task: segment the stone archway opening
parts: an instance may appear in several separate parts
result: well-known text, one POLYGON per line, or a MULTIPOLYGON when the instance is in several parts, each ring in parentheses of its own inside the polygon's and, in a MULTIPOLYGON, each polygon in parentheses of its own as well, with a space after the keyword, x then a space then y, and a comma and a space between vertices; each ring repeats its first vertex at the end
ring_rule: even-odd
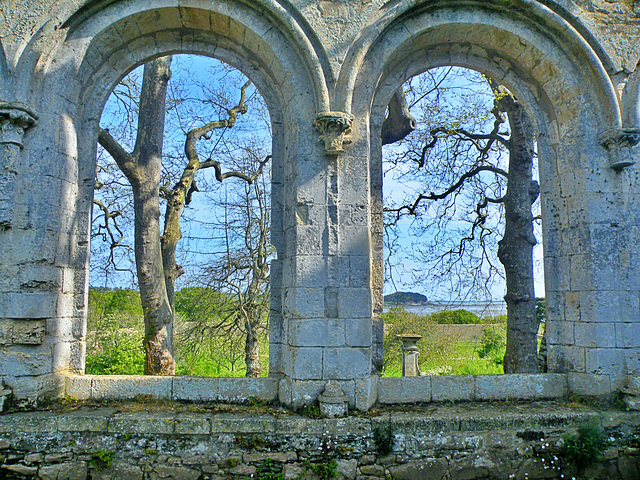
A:
MULTIPOLYGON (((269 265, 274 249, 270 242, 271 218, 271 123, 266 105, 257 89, 239 70, 213 58, 191 55, 173 55, 170 62, 170 76, 165 100, 164 133, 162 137, 162 170, 159 177, 160 246, 167 294, 172 311, 172 338, 167 347, 174 360, 176 374, 214 377, 267 376, 268 369, 269 265)), ((143 75, 142 65, 122 79, 111 94, 101 117, 100 128, 110 134, 99 137, 97 175, 93 209, 86 374, 143 374, 145 370, 145 316, 148 312, 140 298, 144 291, 136 264, 145 261, 136 248, 135 231, 140 227, 129 181, 117 152, 104 141, 111 139, 132 155, 139 149, 139 137, 148 133, 149 123, 140 104, 143 75)))
MULTIPOLYGON (((509 112, 503 99, 513 96, 508 90, 474 70, 449 66, 428 70, 411 78, 402 85, 402 101, 415 129, 399 140, 389 142, 389 126, 398 114, 399 89, 391 100, 382 128, 382 153, 385 290, 385 375, 400 375, 400 346, 396 336, 411 333, 424 337, 418 343, 422 373, 429 375, 458 374, 503 374, 503 359, 508 336, 513 343, 514 327, 507 328, 507 304, 504 300, 508 283, 513 296, 514 276, 528 277, 531 303, 527 311, 533 324, 535 313, 533 295, 536 276, 539 296, 544 297, 540 202, 537 194, 532 205, 523 206, 529 213, 529 238, 539 246, 536 271, 524 273, 534 265, 530 247, 528 262, 506 271, 498 255, 500 243, 514 244, 514 236, 505 230, 505 210, 514 209, 506 195, 510 171, 516 176, 519 158, 511 153, 520 131, 511 132, 512 108, 509 112), (516 165, 510 170, 510 157, 516 165)), ((538 185, 534 126, 528 123, 530 131, 525 133, 530 142, 529 180, 536 189, 538 185)), ((542 337, 540 322, 530 328, 531 343, 542 337)), ((521 368, 507 365, 507 371, 521 368)), ((511 316, 517 315, 511 303, 511 316)), ((535 364, 528 369, 538 371, 535 364)))

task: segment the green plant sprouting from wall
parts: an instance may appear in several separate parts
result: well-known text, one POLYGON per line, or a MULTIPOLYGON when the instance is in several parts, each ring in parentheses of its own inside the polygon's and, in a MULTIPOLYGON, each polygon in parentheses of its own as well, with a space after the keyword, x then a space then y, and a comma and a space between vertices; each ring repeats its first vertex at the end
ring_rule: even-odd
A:
POLYGON ((91 459, 88 465, 95 470, 99 471, 110 467, 112 463, 114 452, 107 450, 99 450, 91 453, 91 459))
POLYGON ((576 435, 570 434, 565 434, 563 438, 565 442, 564 456, 567 461, 572 461, 579 467, 584 467, 597 462, 609 446, 609 442, 604 431, 600 426, 593 424, 587 424, 579 427, 576 435))
POLYGON ((337 473, 337 461, 334 459, 329 460, 331 461, 320 463, 312 463, 307 460, 306 467, 309 469, 321 480, 328 480, 335 477, 337 473))
POLYGON ((373 437, 374 443, 376 447, 377 452, 381 455, 387 455, 392 452, 394 445, 394 436, 392 427, 388 424, 384 425, 380 424, 373 427, 373 437))

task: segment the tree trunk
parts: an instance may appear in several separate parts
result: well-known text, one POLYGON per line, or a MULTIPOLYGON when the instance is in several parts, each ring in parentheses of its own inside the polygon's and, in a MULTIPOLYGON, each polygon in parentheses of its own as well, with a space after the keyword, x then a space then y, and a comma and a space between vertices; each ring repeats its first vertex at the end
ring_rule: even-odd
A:
POLYGON ((171 75, 170 69, 171 57, 162 57, 145 65, 141 92, 138 131, 133 156, 136 166, 137 175, 129 179, 133 187, 135 215, 135 251, 138 279, 145 322, 145 373, 153 375, 174 375, 175 369, 173 338, 173 309, 167 295, 161 251, 159 217, 159 186, 162 162, 167 85, 171 75))
POLYGON ((170 68, 171 56, 157 59, 145 65, 141 90, 136 143, 133 152, 129 155, 107 130, 99 130, 99 143, 110 153, 132 186, 134 205, 135 255, 138 280, 145 324, 145 374, 158 375, 174 375, 175 369, 173 338, 173 309, 167 294, 161 250, 159 216, 159 186, 162 162, 167 84, 171 75, 170 68))
POLYGON ((507 189, 504 199, 505 217, 505 230, 503 239, 499 241, 498 256, 505 269, 507 288, 505 299, 507 306, 507 342, 504 360, 504 373, 534 373, 538 372, 537 351, 537 340, 538 322, 536 318, 533 269, 533 251, 536 241, 533 231, 533 216, 531 210, 532 205, 539 193, 538 183, 532 180, 532 173, 534 134, 532 125, 521 105, 509 94, 499 100, 500 108, 507 112, 511 129, 509 169, 507 189))
MULTIPOLYGON (((259 358, 259 344, 257 335, 257 331, 255 322, 255 318, 249 318, 246 325, 245 353, 246 377, 260 377, 260 372, 261 370, 259 358)), ((257 315, 257 312, 253 313, 257 315)))

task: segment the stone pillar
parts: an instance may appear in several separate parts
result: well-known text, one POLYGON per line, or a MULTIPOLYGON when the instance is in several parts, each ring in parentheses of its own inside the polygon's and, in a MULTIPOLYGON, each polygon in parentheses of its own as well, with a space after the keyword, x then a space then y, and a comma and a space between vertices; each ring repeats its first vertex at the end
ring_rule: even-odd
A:
POLYGON ((23 138, 26 131, 37 123, 38 116, 25 105, 18 103, 12 103, 0 102, 0 231, 12 228, 13 222, 15 179, 17 172, 17 162, 23 146, 23 138))
POLYGON ((295 225, 290 228, 287 243, 290 250, 283 263, 288 279, 295 275, 295 281, 284 293, 285 342, 284 373, 280 391, 280 401, 295 406, 313 401, 320 395, 327 381, 336 381, 348 397, 352 407, 367 410, 374 400, 371 389, 375 382, 372 376, 371 294, 369 282, 369 233, 367 212, 368 190, 367 162, 350 155, 349 138, 354 117, 349 112, 322 112, 316 116, 315 125, 320 134, 313 139, 324 146, 322 155, 315 145, 313 153, 298 165, 295 203, 291 207, 293 216, 285 215, 287 221, 295 221, 295 225))
MULTIPOLYGON (((25 401, 36 400, 42 391, 51 390, 51 383, 57 382, 52 377, 52 347, 46 343, 46 321, 54 314, 56 306, 56 297, 54 292, 35 291, 30 284, 21 287, 16 277, 20 276, 17 261, 15 257, 29 251, 28 247, 21 246, 21 251, 16 246, 17 238, 22 239, 31 232, 23 230, 17 233, 14 218, 16 191, 16 180, 19 173, 20 156, 24 147, 24 134, 37 124, 38 116, 25 104, 0 102, 0 244, 0 266, 4 275, 11 277, 11 281, 0 281, 0 373, 1 380, 13 393, 14 400, 25 401)), ((34 282, 41 282, 42 278, 35 277, 34 282)))

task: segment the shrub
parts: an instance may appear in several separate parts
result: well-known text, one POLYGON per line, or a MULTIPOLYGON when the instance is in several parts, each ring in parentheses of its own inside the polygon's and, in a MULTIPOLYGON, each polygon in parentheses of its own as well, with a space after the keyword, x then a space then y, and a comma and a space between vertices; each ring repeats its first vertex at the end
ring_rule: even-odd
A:
POLYGON ((564 435, 565 447, 565 458, 569 461, 573 461, 580 467, 588 466, 598 461, 601 456, 606 450, 609 444, 608 440, 604 432, 600 426, 593 424, 587 424, 579 427, 577 435, 564 435))
POLYGON ((430 317, 433 322, 439 324, 478 324, 483 322, 478 316, 471 312, 461 309, 456 310, 446 310, 434 313, 430 317))
POLYGON ((112 374, 123 375, 140 375, 144 373, 145 352, 143 346, 143 332, 129 328, 125 329, 119 328, 120 323, 118 315, 109 315, 104 318, 98 331, 92 333, 86 358, 86 366, 85 370, 87 374, 108 375, 112 374))
POLYGON ((478 351, 478 356, 481 358, 487 358, 497 365, 501 365, 503 362, 506 346, 505 339, 501 332, 492 328, 485 328, 483 331, 483 335, 480 341, 481 347, 478 351))

